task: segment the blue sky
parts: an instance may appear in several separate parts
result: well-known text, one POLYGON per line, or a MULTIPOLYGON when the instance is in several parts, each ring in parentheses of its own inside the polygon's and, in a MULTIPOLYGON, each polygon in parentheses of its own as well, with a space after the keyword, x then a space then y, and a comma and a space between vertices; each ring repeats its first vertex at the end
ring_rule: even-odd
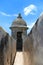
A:
POLYGON ((22 13, 21 14, 23 18, 26 22, 29 27, 29 28, 33 28, 32 27, 36 21, 37 19, 43 11, 43 0, 0 0, 0 26, 2 26, 5 30, 7 32, 10 34, 11 32, 9 28, 11 25, 14 19, 17 17, 18 13, 22 13))

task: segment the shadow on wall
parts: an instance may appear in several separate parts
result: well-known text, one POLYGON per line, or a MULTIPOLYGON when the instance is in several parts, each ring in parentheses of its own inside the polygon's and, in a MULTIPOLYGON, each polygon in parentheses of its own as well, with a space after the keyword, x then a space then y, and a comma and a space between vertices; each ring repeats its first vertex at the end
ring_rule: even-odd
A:
POLYGON ((7 32, 6 35, 7 36, 2 37, 0 44, 0 64, 3 65, 12 65, 16 54, 16 42, 12 37, 11 38, 7 32))
POLYGON ((43 15, 38 19, 37 24, 38 25, 35 24, 32 31, 32 36, 34 41, 33 41, 34 53, 33 52, 34 56, 33 54, 34 65, 43 65, 43 15))
POLYGON ((29 34, 27 38, 23 44, 24 57, 24 62, 25 64, 24 65, 43 65, 43 15, 39 18, 38 18, 35 24, 29 34), (25 59, 26 59, 26 60, 25 61, 25 59), (29 64, 29 63, 30 63, 31 64, 29 64))
POLYGON ((32 65, 33 57, 33 44, 32 35, 29 35, 26 39, 24 43, 23 44, 23 53, 24 61, 24 65, 32 65))

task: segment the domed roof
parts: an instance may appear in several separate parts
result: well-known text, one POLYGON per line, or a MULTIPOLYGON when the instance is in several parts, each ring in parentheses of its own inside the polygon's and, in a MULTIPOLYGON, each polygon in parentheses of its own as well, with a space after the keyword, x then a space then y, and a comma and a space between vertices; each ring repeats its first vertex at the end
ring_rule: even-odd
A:
POLYGON ((18 15, 18 16, 13 22, 11 26, 12 27, 16 26, 17 25, 27 26, 26 22, 23 20, 21 14, 18 15))

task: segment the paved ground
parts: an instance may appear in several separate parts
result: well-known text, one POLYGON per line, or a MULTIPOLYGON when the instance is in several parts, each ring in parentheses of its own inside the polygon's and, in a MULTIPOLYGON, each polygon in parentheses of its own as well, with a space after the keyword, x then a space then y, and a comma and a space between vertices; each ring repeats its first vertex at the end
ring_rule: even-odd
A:
POLYGON ((15 60, 14 65, 24 65, 23 61, 24 63, 23 56, 23 52, 18 52, 17 51, 15 60))
POLYGON ((29 52, 17 52, 16 55, 14 63, 14 65, 32 65, 31 62, 31 60, 29 52))

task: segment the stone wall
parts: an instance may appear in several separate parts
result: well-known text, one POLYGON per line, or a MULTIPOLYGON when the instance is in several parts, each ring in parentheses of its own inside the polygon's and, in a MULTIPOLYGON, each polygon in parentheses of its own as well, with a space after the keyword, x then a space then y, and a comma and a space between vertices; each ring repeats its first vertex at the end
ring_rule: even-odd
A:
POLYGON ((29 35, 26 39, 23 44, 23 53, 24 61, 24 65, 32 65, 33 63, 33 45, 32 34, 29 34, 29 35))
POLYGON ((39 17, 36 23, 33 28, 32 32, 33 42, 34 51, 33 56, 33 61, 34 59, 33 63, 34 61, 34 65, 43 65, 43 15, 39 17))
POLYGON ((0 65, 4 65, 4 56, 3 51, 4 47, 3 49, 3 44, 1 44, 1 40, 3 36, 3 39, 6 34, 6 32, 2 29, 4 28, 0 27, 0 65))
POLYGON ((12 65, 15 59, 16 51, 16 41, 11 37, 9 37, 9 40, 7 44, 7 48, 5 45, 4 50, 4 65, 12 65))
POLYGON ((16 42, 13 38, 9 36, 9 33, 8 36, 6 32, 6 35, 3 33, 0 39, 0 65, 12 65, 15 59, 16 51, 16 42))
POLYGON ((40 16, 40 17, 38 18, 34 26, 33 27, 29 34, 28 34, 28 37, 26 39, 23 45, 23 50, 24 50, 24 59, 25 60, 24 63, 25 63, 24 65, 43 65, 43 15, 40 16), (26 60, 25 59, 26 59, 26 60), (30 60, 29 60, 30 59, 30 60))

